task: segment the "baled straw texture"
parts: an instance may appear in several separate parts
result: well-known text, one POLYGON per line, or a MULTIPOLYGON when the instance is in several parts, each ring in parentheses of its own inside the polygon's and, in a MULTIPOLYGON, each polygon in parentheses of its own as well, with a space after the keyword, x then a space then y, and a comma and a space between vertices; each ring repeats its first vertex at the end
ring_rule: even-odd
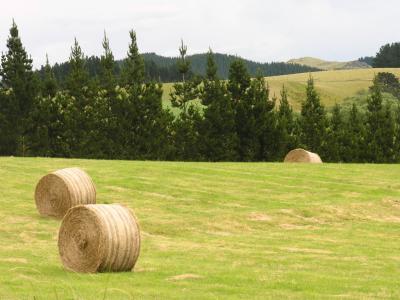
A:
POLYGON ((82 204, 92 204, 96 203, 96 190, 94 184, 88 174, 78 168, 66 168, 51 173, 41 178, 36 187, 35 194, 35 200, 37 208, 40 214, 44 216, 52 216, 58 218, 62 218, 67 212, 69 208, 82 204))
POLYGON ((299 148, 291 151, 287 154, 284 160, 284 162, 289 163, 322 163, 322 161, 318 154, 307 151, 303 149, 299 148))
POLYGON ((71 208, 63 219, 59 232, 58 241, 59 252, 63 264, 67 269, 78 272, 106 272, 131 271, 136 263, 140 250, 140 233, 138 224, 132 211, 126 207, 116 204, 99 204, 97 205, 82 205, 71 208))

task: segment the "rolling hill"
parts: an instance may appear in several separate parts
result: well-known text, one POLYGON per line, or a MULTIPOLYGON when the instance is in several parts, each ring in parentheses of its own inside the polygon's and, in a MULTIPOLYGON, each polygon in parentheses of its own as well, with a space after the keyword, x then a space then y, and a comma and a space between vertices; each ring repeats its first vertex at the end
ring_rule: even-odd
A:
MULTIPOLYGON (((291 74, 306 72, 320 71, 320 68, 294 63, 276 62, 264 63, 256 62, 251 60, 228 54, 214 53, 214 59, 218 69, 217 75, 223 79, 227 79, 229 74, 229 69, 232 62, 238 59, 243 61, 251 76, 255 76, 259 72, 265 76, 271 76, 291 74)), ((155 54, 156 53, 144 53, 143 56, 145 63, 149 64, 153 61, 159 68, 170 68, 176 66, 179 58, 173 57, 167 57, 155 54)), ((195 74, 204 76, 206 74, 207 58, 207 53, 201 53, 199 54, 190 55, 186 57, 191 62, 191 71, 195 74)), ((119 61, 120 65, 123 61, 119 61)))
POLYGON ((304 57, 302 58, 289 60, 288 63, 298 64, 302 65, 316 68, 324 70, 337 70, 356 69, 360 69, 371 68, 371 66, 364 62, 358 61, 359 60, 354 61, 344 62, 330 61, 326 61, 321 59, 310 57, 304 57))
MULTIPOLYGON (((322 103, 328 108, 332 107, 336 103, 340 104, 349 100, 349 98, 353 98, 360 94, 366 93, 371 85, 374 75, 379 72, 391 72, 400 78, 400 68, 381 68, 375 69, 370 68, 366 69, 336 70, 315 72, 311 73, 305 73, 277 76, 273 76, 265 78, 269 85, 271 96, 275 95, 279 97, 283 84, 287 88, 289 101, 295 110, 299 111, 301 107, 301 102, 305 100, 305 91, 308 78, 311 74, 314 79, 317 90, 320 94, 322 103)), ((164 93, 163 97, 165 106, 170 107, 169 94, 172 88, 172 84, 168 83, 164 85, 164 93)))
POLYGON ((0 299, 266 299, 400 299, 398 280, 400 276, 399 240, 400 204, 400 165, 365 165, 325 164, 319 165, 267 163, 190 163, 88 160, 1 157, 0 162, 0 174, 3 183, 0 196, 0 299), (38 216, 33 198, 35 185, 41 176, 53 170, 76 165, 86 170, 96 183, 98 203, 121 203, 133 209, 141 226, 142 249, 134 272, 83 274, 65 271, 58 255, 57 238, 60 221, 38 216))

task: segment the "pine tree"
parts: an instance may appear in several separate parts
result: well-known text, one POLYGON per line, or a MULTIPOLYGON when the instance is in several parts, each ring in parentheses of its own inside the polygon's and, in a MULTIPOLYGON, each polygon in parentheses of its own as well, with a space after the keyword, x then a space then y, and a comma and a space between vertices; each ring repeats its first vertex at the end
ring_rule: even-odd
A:
POLYGON ((324 146, 325 137, 327 124, 326 113, 324 107, 320 102, 320 98, 314 86, 314 81, 311 75, 307 83, 306 94, 306 100, 302 104, 301 111, 301 115, 299 120, 300 132, 300 142, 308 149, 314 152, 321 152, 324 146))
POLYGON ((162 96, 163 90, 161 84, 157 84, 153 82, 149 82, 144 86, 142 96, 136 104, 138 123, 134 132, 135 140, 135 144, 137 147, 137 154, 139 159, 165 160, 170 155, 171 149, 171 144, 168 131, 172 123, 173 117, 171 113, 163 109, 162 104, 162 96))
POLYGON ((356 104, 354 102, 349 113, 348 118, 344 127, 344 146, 342 158, 344 162, 353 162, 351 163, 360 162, 364 162, 366 158, 364 146, 365 142, 365 129, 363 117, 359 111, 356 104))
POLYGON ((115 70, 115 65, 114 56, 110 48, 109 41, 104 31, 104 37, 102 43, 103 49, 103 53, 100 58, 100 63, 99 76, 98 80, 100 88, 94 96, 93 109, 89 110, 90 130, 89 144, 90 152, 100 158, 113 158, 119 155, 120 148, 116 139, 116 135, 118 134, 120 125, 118 120, 117 105, 117 100, 115 70))
POLYGON ((218 68, 215 61, 214 56, 214 54, 210 48, 207 54, 207 61, 206 74, 206 78, 211 81, 216 81, 218 80, 217 71, 218 73, 218 68))
POLYGON ((184 43, 182 39, 181 41, 181 45, 179 48, 180 55, 180 59, 178 61, 178 69, 182 77, 182 82, 185 82, 185 78, 190 69, 190 61, 186 59, 187 53, 187 47, 184 43))
POLYGON ((190 62, 186 59, 187 51, 187 46, 183 44, 183 40, 179 49, 180 55, 178 62, 178 69, 182 76, 182 81, 174 84, 172 92, 170 94, 171 102, 172 106, 180 108, 185 114, 190 106, 190 102, 198 98, 199 90, 200 79, 196 76, 189 79, 187 75, 189 74, 190 70, 190 62))
POLYGON ((130 40, 129 48, 127 53, 127 57, 124 62, 122 69, 122 82, 124 86, 128 86, 141 89, 140 88, 143 83, 145 78, 144 61, 138 50, 136 33, 133 29, 129 32, 131 41, 130 40))
POLYGON ((396 161, 395 142, 395 122, 390 105, 386 104, 384 107, 384 115, 382 127, 381 141, 383 156, 383 162, 388 163, 392 163, 396 161))
POLYGON ((32 125, 32 133, 30 136, 30 147, 33 154, 38 156, 65 157, 80 156, 75 152, 76 132, 75 122, 76 122, 77 109, 72 97, 64 91, 56 92, 54 98, 48 95, 38 97, 36 105, 31 115, 32 125))
POLYGON ((254 105, 254 98, 248 95, 251 83, 250 76, 242 60, 236 60, 230 65, 229 76, 227 86, 229 94, 235 114, 235 123, 238 140, 238 147, 237 151, 239 156, 239 160, 244 161, 253 161, 259 153, 259 141, 257 131, 257 125, 253 109, 254 105))
POLYGON ((42 89, 41 93, 43 97, 44 96, 54 97, 58 89, 57 81, 56 81, 54 73, 49 63, 48 55, 46 53, 46 63, 44 67, 44 75, 42 81, 42 86, 41 84, 42 89))
POLYGON ((383 100, 380 85, 378 84, 374 84, 371 89, 371 94, 368 99, 366 124, 367 132, 366 136, 367 152, 367 160, 370 162, 389 162, 394 161, 394 141, 395 143, 394 134, 394 120, 389 106, 383 107, 383 100))
POLYGON ((190 64, 186 57, 187 53, 187 47, 181 40, 181 45, 179 49, 180 55, 177 66, 179 71, 182 76, 182 81, 174 84, 172 92, 170 94, 172 106, 181 109, 181 112, 175 121, 173 126, 174 136, 174 146, 176 150, 176 158, 182 160, 200 160, 201 153, 200 148, 200 142, 199 133, 202 117, 197 107, 190 102, 198 98, 199 94, 199 89, 200 79, 197 77, 188 78, 187 76, 190 72, 190 64))
POLYGON ((394 146, 395 158, 395 162, 400 162, 400 105, 398 105, 394 116, 395 133, 394 134, 394 146))
POLYGON ((257 140, 255 161, 263 161, 265 160, 270 161, 276 158, 278 147, 278 142, 276 137, 277 131, 277 120, 275 112, 273 111, 276 101, 276 97, 273 97, 271 101, 269 98, 269 87, 261 73, 258 73, 256 78, 251 81, 250 87, 247 93, 248 101, 253 104, 252 107, 255 123, 255 127, 252 134, 257 140))
POLYGON ((246 93, 250 85, 251 80, 249 74, 243 61, 238 59, 233 61, 229 68, 228 85, 228 91, 230 92, 234 105, 242 101, 245 101, 246 93))
POLYGON ((204 119, 201 126, 201 142, 202 156, 209 161, 233 161, 237 159, 237 155, 236 151, 237 145, 237 137, 235 127, 235 118, 230 99, 227 94, 226 85, 217 78, 217 70, 211 49, 207 56, 207 64, 206 77, 203 81, 203 87, 200 94, 201 103, 207 107, 204 110, 204 119))
POLYGON ((76 98, 81 109, 86 105, 84 97, 89 87, 89 75, 86 67, 86 63, 84 55, 80 46, 76 38, 75 37, 73 46, 71 48, 71 52, 69 60, 69 64, 70 68, 67 78, 66 82, 66 86, 70 94, 76 98))
POLYGON ((342 161, 342 157, 344 153, 343 149, 344 145, 344 123, 341 111, 340 105, 336 104, 333 109, 326 135, 326 142, 325 147, 323 152, 326 161, 333 162, 338 162, 342 161))
POLYGON ((30 113, 31 113, 38 90, 38 81, 32 70, 32 60, 28 55, 21 41, 17 26, 13 20, 10 30, 10 34, 7 41, 7 50, 6 54, 2 54, 1 61, 0 75, 2 79, 0 82, 0 86, 4 91, 0 104, 0 112, 3 116, 4 121, 0 125, 1 129, 0 144, 0 153, 8 155, 13 154, 26 155, 28 150, 26 140, 28 134, 29 120, 30 113))
POLYGON ((104 51, 100 58, 100 72, 99 77, 100 85, 103 89, 107 91, 108 94, 115 92, 116 81, 115 74, 115 65, 114 56, 110 48, 109 41, 105 32, 104 31, 104 36, 102 44, 104 51))
POLYGON ((291 150, 295 149, 298 143, 295 133, 295 122, 292 108, 288 100, 287 89, 283 85, 280 95, 281 95, 279 108, 278 111, 278 137, 276 142, 278 143, 278 153, 277 158, 280 160, 291 150))
POLYGON ((383 160, 381 151, 379 143, 379 135, 382 122, 383 113, 382 96, 381 91, 379 85, 374 84, 371 88, 371 94, 368 99, 367 109, 368 109, 366 122, 367 128, 367 133, 366 137, 367 147, 366 151, 367 153, 367 162, 378 162, 383 160))
POLYGON ((71 147, 71 157, 93 157, 93 149, 90 143, 94 139, 92 130, 95 122, 91 118, 95 109, 95 105, 94 103, 97 91, 95 84, 90 78, 87 69, 85 56, 76 38, 75 37, 73 46, 71 48, 71 52, 69 60, 70 69, 66 81, 67 94, 70 96, 71 104, 75 113, 70 121, 70 125, 69 129, 72 133, 68 135, 68 143, 71 147))

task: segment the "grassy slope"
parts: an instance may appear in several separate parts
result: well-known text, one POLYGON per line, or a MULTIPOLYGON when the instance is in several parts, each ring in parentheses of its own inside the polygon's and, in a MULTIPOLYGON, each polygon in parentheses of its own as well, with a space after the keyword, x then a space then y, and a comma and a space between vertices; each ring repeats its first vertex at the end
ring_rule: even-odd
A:
POLYGON ((295 63, 297 64, 304 65, 317 68, 324 70, 350 69, 355 68, 353 69, 362 68, 371 68, 368 65, 357 61, 342 62, 334 61, 327 61, 312 57, 304 57, 302 58, 289 60, 288 63, 295 63))
MULTIPOLYGON (((322 103, 331 108, 336 103, 341 103, 349 97, 354 97, 358 92, 367 90, 369 86, 371 86, 374 75, 379 72, 392 72, 398 77, 400 77, 400 69, 357 69, 353 70, 345 70, 325 71, 312 73, 317 89, 320 93, 322 103)), ((289 100, 296 110, 299 110, 301 106, 301 102, 305 100, 305 90, 308 77, 309 79, 309 74, 302 73, 298 74, 270 77, 266 78, 266 79, 270 85, 272 94, 280 95, 280 90, 283 84, 288 88, 289 100)))
POLYGON ((228 299, 273 298, 309 299, 334 298, 359 299, 400 298, 398 283, 400 272, 400 199, 400 165, 299 165, 252 163, 197 163, 141 162, 19 158, 0 158, 0 176, 3 180, 0 195, 0 299, 62 299, 66 298, 85 299, 119 299, 128 297, 170 299, 176 298, 187 299, 224 298, 228 299), (38 217, 33 200, 34 185, 42 175, 52 170, 69 166, 79 166, 88 171, 97 185, 99 203, 122 202, 134 209, 139 219, 142 231, 142 250, 135 272, 108 274, 77 274, 63 270, 58 255, 56 236, 60 221, 38 217))
MULTIPOLYGON (((379 72, 391 72, 400 78, 400 69, 356 69, 352 70, 340 70, 316 72, 312 73, 317 89, 320 93, 322 103, 331 108, 336 103, 342 103, 347 98, 356 96, 357 93, 367 90, 369 86, 371 86, 374 75, 379 72)), ((309 77, 309 73, 301 73, 299 74, 286 75, 280 76, 266 77, 266 81, 269 83, 271 90, 271 95, 279 96, 283 84, 287 87, 288 91, 289 99, 295 110, 300 110, 301 103, 305 98, 305 90, 307 81, 309 77)), ((168 83, 164 85, 164 92, 163 99, 165 107, 170 107, 169 94, 173 85, 168 83)))

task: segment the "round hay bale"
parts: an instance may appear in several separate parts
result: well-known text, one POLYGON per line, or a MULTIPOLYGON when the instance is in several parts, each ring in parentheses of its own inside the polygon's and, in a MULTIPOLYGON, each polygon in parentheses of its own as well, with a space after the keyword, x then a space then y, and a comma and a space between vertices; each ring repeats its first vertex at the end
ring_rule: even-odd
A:
POLYGON ((82 204, 92 204, 96 203, 96 190, 94 184, 88 174, 78 168, 66 168, 51 173, 41 178, 36 187, 35 192, 35 200, 37 208, 40 214, 44 216, 52 216, 58 218, 62 218, 67 212, 69 208, 82 204))
POLYGON ((133 212, 129 209, 123 206, 115 204, 97 204, 92 205, 81 205, 71 208, 65 216, 59 229, 58 244, 60 256, 63 264, 67 269, 77 272, 104 272, 131 271, 136 263, 140 250, 140 232, 139 227, 133 212))
POLYGON ((284 162, 289 163, 322 163, 322 161, 318 154, 307 151, 303 149, 299 148, 291 151, 287 154, 284 160, 284 162))

